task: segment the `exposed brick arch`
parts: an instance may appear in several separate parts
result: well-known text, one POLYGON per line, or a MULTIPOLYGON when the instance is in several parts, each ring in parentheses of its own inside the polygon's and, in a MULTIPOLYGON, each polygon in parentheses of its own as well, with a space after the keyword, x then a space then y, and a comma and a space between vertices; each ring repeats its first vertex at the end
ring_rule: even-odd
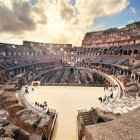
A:
POLYGON ((123 55, 127 55, 128 54, 126 49, 125 51, 124 49, 123 54, 123 55))
POLYGON ((132 50, 128 50, 128 55, 132 55, 132 50))
POLYGON ((2 79, 1 75, 0 78, 0 84, 3 82, 2 79))
POLYGON ((106 47, 103 51, 103 54, 107 54, 107 49, 106 47))
POLYGON ((138 50, 134 50, 133 54, 138 54, 138 50))
POLYGON ((123 53, 123 49, 121 49, 120 51, 119 49, 119 54, 122 55, 123 53))

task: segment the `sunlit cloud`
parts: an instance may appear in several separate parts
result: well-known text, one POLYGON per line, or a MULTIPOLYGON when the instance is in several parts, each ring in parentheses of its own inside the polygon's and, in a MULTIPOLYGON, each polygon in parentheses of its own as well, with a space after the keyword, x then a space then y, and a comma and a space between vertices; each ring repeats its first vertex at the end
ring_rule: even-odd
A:
POLYGON ((133 20, 129 20, 128 23, 129 24, 133 23, 135 21, 133 20))
POLYGON ((134 7, 130 7, 130 11, 128 12, 135 14, 136 14, 136 11, 134 7))
MULTIPOLYGON (((103 16, 115 14, 121 11, 126 8, 129 3, 128 0, 90 0, 76 0, 73 5, 69 0, 39 0, 34 4, 32 5, 30 0, 4 0, 6 1, 0 0, 0 33, 5 36, 11 36, 9 42, 14 39, 15 43, 19 43, 23 40, 27 40, 44 42, 65 43, 71 43, 75 45, 80 45, 83 38, 86 32, 91 30, 95 30, 94 23, 96 19, 103 16)), ((102 30, 103 26, 102 25, 98 25, 97 28, 102 30)), ((1 37, 0 40, 4 39, 5 42, 7 37, 1 37)))

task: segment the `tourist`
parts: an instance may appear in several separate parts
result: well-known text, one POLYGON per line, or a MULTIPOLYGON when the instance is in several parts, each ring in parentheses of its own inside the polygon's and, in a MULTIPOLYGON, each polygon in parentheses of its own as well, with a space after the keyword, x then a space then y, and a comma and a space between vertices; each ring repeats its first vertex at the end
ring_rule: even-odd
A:
POLYGON ((32 93, 34 90, 34 88, 32 88, 32 93))
POLYGON ((104 103, 106 100, 107 96, 105 94, 103 101, 104 103))
POLYGON ((102 103, 102 97, 97 98, 101 101, 99 102, 102 103))
POLYGON ((35 102, 35 106, 37 106, 37 102, 35 102))
POLYGON ((104 87, 104 92, 105 90, 105 85, 104 87))
POLYGON ((39 107, 39 103, 37 103, 38 108, 39 107))
POLYGON ((114 84, 114 90, 116 90, 116 86, 114 84))
POLYGON ((26 86, 25 89, 25 93, 27 94, 28 93, 29 94, 28 88, 26 86))
POLYGON ((42 106, 43 110, 45 107, 43 104, 42 106))
POLYGON ((48 102, 44 101, 44 106, 47 107, 47 103, 48 102))
POLYGON ((43 106, 43 105, 41 104, 39 105, 42 110, 43 106))
POLYGON ((49 108, 46 113, 46 115, 50 115, 50 113, 49 108))
POLYGON ((114 99, 113 98, 113 92, 110 96, 110 98, 114 99))

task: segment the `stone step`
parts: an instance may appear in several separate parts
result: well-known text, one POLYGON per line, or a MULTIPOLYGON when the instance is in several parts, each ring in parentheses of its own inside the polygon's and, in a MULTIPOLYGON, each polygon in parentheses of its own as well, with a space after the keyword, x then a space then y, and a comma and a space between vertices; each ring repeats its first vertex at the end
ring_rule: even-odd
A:
POLYGON ((92 121, 92 117, 86 117, 81 119, 86 120, 87 120, 91 119, 92 121))
POLYGON ((89 121, 88 122, 84 122, 84 124, 93 124, 93 122, 89 121))
POLYGON ((84 112, 81 114, 82 120, 83 118, 84 125, 89 125, 93 124, 93 122, 92 117, 90 112, 84 112))
POLYGON ((82 114, 81 117, 87 117, 91 116, 91 114, 82 114))
POLYGON ((81 115, 84 114, 92 114, 89 112, 82 112, 81 115))
POLYGON ((84 123, 87 122, 94 122, 91 120, 85 120, 84 123))
POLYGON ((84 120, 92 120, 91 116, 90 118, 81 118, 84 120))
POLYGON ((87 115, 91 116, 91 114, 81 114, 81 116, 87 116, 87 115))

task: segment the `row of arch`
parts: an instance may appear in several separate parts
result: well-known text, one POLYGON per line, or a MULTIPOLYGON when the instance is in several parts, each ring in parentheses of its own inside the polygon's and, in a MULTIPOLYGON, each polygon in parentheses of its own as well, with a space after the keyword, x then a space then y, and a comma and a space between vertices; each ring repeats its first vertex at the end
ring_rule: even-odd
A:
POLYGON ((97 67, 98 66, 102 66, 100 67, 104 68, 102 67, 110 69, 112 72, 112 74, 117 74, 117 72, 118 72, 123 75, 130 77, 131 77, 131 79, 139 83, 140 83, 140 75, 139 75, 135 72, 132 70, 123 68, 120 66, 116 66, 112 64, 108 64, 98 63, 91 63, 89 62, 88 64, 88 62, 84 65, 92 67, 93 66, 97 67))
POLYGON ((136 49, 123 49, 122 47, 116 48, 118 47, 113 47, 109 48, 91 48, 89 49, 87 48, 80 51, 81 50, 78 51, 77 49, 75 53, 78 55, 139 55, 140 54, 140 50, 136 49))

